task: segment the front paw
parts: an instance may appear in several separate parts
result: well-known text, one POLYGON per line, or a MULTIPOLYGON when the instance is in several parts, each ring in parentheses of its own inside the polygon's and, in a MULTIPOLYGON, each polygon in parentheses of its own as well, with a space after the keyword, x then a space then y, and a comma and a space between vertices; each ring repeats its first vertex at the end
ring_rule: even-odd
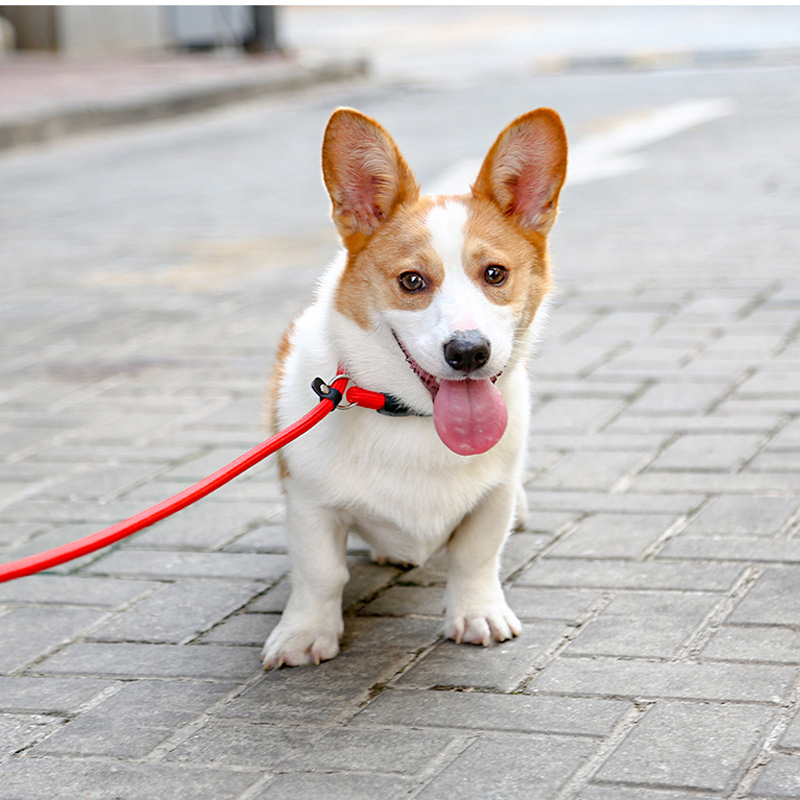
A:
POLYGON ((281 621, 268 638, 262 650, 261 658, 264 669, 278 668, 282 666, 296 666, 317 665, 333 658, 339 653, 339 640, 343 632, 342 625, 323 626, 319 625, 301 626, 281 621))
POLYGON ((482 608, 449 609, 446 616, 445 635, 456 642, 487 646, 494 642, 503 642, 521 634, 522 626, 517 617, 503 600, 482 608))

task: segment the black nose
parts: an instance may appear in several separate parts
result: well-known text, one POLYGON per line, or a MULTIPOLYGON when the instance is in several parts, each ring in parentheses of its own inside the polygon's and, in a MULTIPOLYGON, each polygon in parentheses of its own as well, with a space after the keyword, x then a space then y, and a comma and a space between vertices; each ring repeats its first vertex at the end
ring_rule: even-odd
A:
POLYGON ((469 331, 458 331, 444 345, 444 358, 448 365, 461 372, 468 373, 481 368, 489 361, 491 354, 491 346, 489 342, 479 331, 471 330, 469 331))

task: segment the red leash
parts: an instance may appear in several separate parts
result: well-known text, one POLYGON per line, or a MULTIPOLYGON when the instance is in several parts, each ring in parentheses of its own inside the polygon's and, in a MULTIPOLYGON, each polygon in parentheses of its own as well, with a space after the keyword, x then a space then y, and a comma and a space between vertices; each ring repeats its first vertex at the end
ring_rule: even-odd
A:
MULTIPOLYGON (((348 379, 340 374, 328 386, 320 379, 314 380, 313 389, 320 397, 320 402, 307 414, 288 427, 206 478, 168 499, 130 518, 91 535, 45 552, 0 565, 0 582, 6 581, 40 572, 105 547, 156 523, 205 497, 309 430, 338 406, 348 379)), ((351 386, 346 396, 350 403, 378 410, 382 409, 386 399, 384 395, 351 386)))

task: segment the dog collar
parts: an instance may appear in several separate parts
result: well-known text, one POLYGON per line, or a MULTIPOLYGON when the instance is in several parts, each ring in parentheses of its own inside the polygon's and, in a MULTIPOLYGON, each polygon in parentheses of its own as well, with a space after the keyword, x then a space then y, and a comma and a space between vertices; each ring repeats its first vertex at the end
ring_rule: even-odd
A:
POLYGON ((344 396, 350 405, 342 407, 349 408, 355 405, 374 410, 383 415, 394 417, 416 416, 421 417, 430 417, 431 414, 421 413, 414 410, 394 395, 367 390, 352 384, 342 393, 333 388, 332 384, 339 378, 349 378, 340 364, 339 373, 333 381, 326 383, 317 377, 312 383, 312 389, 321 398, 331 399, 338 406, 344 396))

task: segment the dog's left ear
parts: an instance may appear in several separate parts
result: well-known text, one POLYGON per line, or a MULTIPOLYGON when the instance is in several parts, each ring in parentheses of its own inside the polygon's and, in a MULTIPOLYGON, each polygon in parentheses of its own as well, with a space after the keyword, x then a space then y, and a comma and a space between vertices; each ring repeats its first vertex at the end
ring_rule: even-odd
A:
POLYGON ((419 194, 419 188, 411 171, 389 133, 373 119, 353 109, 340 108, 331 116, 325 133, 322 155, 323 177, 333 204, 332 217, 346 246, 352 251, 362 248, 367 240, 383 223, 401 203, 416 199, 419 194))
POLYGON ((542 108, 528 113, 514 120, 500 135, 485 158, 478 177, 472 189, 474 196, 494 202, 503 213, 523 228, 547 235, 557 216, 557 201, 566 175, 567 155, 567 142, 564 127, 557 112, 542 108))

